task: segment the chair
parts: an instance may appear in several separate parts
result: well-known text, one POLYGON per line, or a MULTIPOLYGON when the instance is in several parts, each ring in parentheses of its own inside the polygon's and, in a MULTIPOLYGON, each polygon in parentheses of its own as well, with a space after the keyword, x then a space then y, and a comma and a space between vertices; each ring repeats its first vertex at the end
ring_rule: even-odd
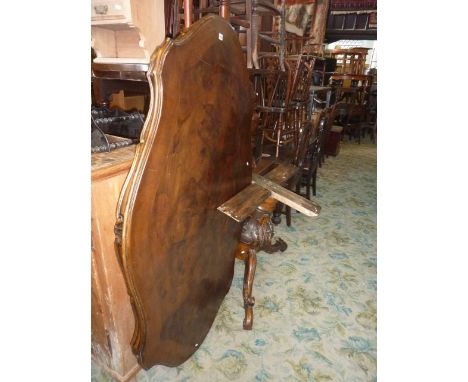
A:
POLYGON ((360 48, 340 49, 333 50, 330 52, 330 56, 337 59, 337 71, 341 73, 350 74, 364 74, 366 57, 369 50, 368 48, 362 48, 358 47, 360 48))
POLYGON ((347 113, 345 121, 342 125, 343 127, 343 135, 348 135, 349 140, 353 139, 357 139, 359 144, 361 143, 361 139, 363 128, 365 124, 366 117, 366 113, 365 106, 361 105, 353 104, 347 104, 347 113))
MULTIPOLYGON (((193 10, 193 16, 189 15, 190 19, 194 18, 196 20, 207 14, 218 14, 230 22, 236 32, 238 33, 241 44, 246 55, 247 68, 261 68, 260 59, 264 56, 278 56, 280 61, 280 68, 285 71, 284 62, 286 46, 285 37, 285 0, 281 0, 279 5, 270 0, 200 0, 193 10)), ((183 0, 187 2, 190 0, 183 0)))
POLYGON ((252 63, 255 68, 261 68, 260 60, 264 57, 275 56, 279 57, 280 70, 286 70, 284 64, 286 52, 285 8, 286 10, 285 0, 274 1, 264 0, 252 0, 252 63))
POLYGON ((300 68, 300 64, 293 68, 290 62, 285 63, 286 68, 285 72, 279 69, 280 65, 279 57, 270 56, 268 57, 262 57, 260 61, 262 65, 261 69, 253 71, 254 81, 254 86, 257 96, 257 105, 256 110, 259 115, 259 128, 262 133, 262 152, 284 160, 292 156, 294 148, 297 143, 298 136, 295 121, 297 118, 296 111, 291 105, 291 97, 293 92, 294 80, 297 76, 297 72, 300 68))
POLYGON ((333 86, 337 87, 337 102, 345 101, 349 103, 364 104, 368 103, 373 77, 369 75, 345 74, 335 73, 330 77, 330 81, 333 86))
MULTIPOLYGON (((286 75, 280 71, 270 71, 270 75, 276 74, 276 80, 266 77, 264 87, 268 90, 257 92, 263 94, 269 91, 271 95, 268 99, 268 106, 262 106, 258 108, 263 114, 261 126, 266 144, 263 148, 263 152, 272 155, 273 150, 276 160, 293 164, 300 169, 296 176, 290 179, 288 185, 289 189, 297 189, 301 179, 302 169, 315 127, 316 117, 311 118, 309 96, 310 98, 310 88, 313 78, 313 66, 314 60, 308 62, 302 54, 286 57, 285 64, 288 70, 286 75)), ((283 208, 282 204, 278 203, 274 216, 273 223, 279 224, 283 208)), ((291 209, 287 205, 285 212, 288 226, 291 226, 291 209)))
POLYGON ((369 99, 367 106, 367 111, 365 123, 362 129, 363 135, 364 137, 367 132, 371 134, 371 140, 375 145, 377 136, 377 88, 370 92, 369 99))
POLYGON ((324 163, 326 155, 325 147, 329 138, 330 131, 333 125, 333 121, 335 117, 336 110, 336 105, 334 104, 324 110, 324 125, 320 137, 320 151, 319 162, 320 168, 322 163, 324 163))
POLYGON ((335 106, 333 106, 318 112, 316 112, 316 118, 317 124, 313 138, 309 146, 306 158, 307 158, 306 166, 303 168, 303 172, 301 185, 305 186, 306 190, 305 194, 301 194, 299 187, 296 191, 297 193, 310 199, 311 197, 311 187, 313 196, 316 196, 317 172, 325 151, 325 145, 327 141, 329 132, 333 122, 335 111, 335 106))
MULTIPOLYGON (((306 158, 307 160, 307 164, 303 169, 301 184, 305 186, 306 192, 302 195, 310 199, 311 197, 310 191, 312 186, 313 195, 316 196, 316 186, 317 172, 318 168, 321 149, 320 142, 320 137, 323 133, 325 125, 324 113, 325 112, 321 111, 316 113, 316 126, 314 130, 314 135, 310 145, 308 149, 306 158)), ((296 192, 300 194, 300 189, 296 189, 296 192)))

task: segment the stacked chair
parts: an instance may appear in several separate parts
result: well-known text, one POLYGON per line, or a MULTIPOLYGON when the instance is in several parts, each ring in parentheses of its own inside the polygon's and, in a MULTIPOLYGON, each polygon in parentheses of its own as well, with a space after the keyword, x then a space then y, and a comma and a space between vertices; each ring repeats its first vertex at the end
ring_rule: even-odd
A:
POLYGON ((336 73, 331 76, 332 85, 337 89, 337 107, 339 111, 337 114, 337 124, 343 127, 343 135, 348 135, 349 139, 355 138, 360 145, 362 135, 368 123, 370 108, 370 92, 373 78, 369 75, 351 74, 340 74, 336 73))
MULTIPOLYGON (((332 123, 334 108, 311 111, 310 89, 314 77, 316 58, 306 54, 285 56, 285 71, 281 70, 279 57, 271 55, 260 57, 260 69, 252 69, 252 79, 257 97, 256 118, 257 126, 255 140, 257 153, 261 153, 261 157, 256 156, 259 161, 286 162, 294 165, 300 169, 296 177, 290 180, 288 185, 290 189, 300 194, 302 184, 306 187, 306 197, 310 198, 310 187, 315 195, 316 191, 317 167, 322 160, 327 133, 332 123)), ((291 226, 291 209, 278 203, 273 219, 274 223, 279 224, 281 214, 285 214, 287 225, 291 226)))
MULTIPOLYGON (((285 0, 197 0, 176 0, 179 11, 179 25, 183 18, 185 29, 193 22, 210 13, 218 14, 227 20, 238 34, 246 59, 246 65, 250 70, 252 83, 256 94, 256 106, 252 124, 252 144, 256 165, 260 168, 276 163, 289 163, 299 168, 297 175, 289 181, 288 187, 297 193, 301 192, 301 185, 306 187, 305 195, 310 198, 310 188, 316 195, 317 169, 324 160, 324 147, 328 131, 332 122, 334 109, 311 109, 310 86, 319 79, 319 83, 323 86, 324 70, 324 58, 300 51, 297 46, 289 53, 285 29, 285 0)), ((272 221, 277 224, 281 221, 280 215, 285 213, 288 226, 291 226, 291 209, 278 203, 272 221)))

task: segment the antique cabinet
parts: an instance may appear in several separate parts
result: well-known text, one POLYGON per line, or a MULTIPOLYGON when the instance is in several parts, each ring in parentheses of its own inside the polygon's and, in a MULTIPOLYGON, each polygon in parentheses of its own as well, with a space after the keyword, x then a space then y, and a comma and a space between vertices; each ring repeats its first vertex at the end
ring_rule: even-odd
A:
POLYGON ((134 320, 125 283, 114 249, 114 235, 115 213, 118 197, 134 156, 135 146, 130 146, 107 153, 92 154, 92 249, 91 253, 92 269, 92 357, 98 364, 104 368, 118 381, 128 381, 141 369, 129 346, 134 326, 134 320))
POLYGON ((97 55, 95 62, 116 63, 148 63, 151 55, 157 46, 164 40, 165 34, 164 9, 164 0, 91 0, 92 45, 97 55))

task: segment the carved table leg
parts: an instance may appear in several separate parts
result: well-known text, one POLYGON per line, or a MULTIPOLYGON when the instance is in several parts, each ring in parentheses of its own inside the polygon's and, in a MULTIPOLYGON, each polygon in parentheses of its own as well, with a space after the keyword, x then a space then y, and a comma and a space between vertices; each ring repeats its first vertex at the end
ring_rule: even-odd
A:
POLYGON ((287 243, 283 240, 281 238, 277 238, 274 244, 270 242, 265 244, 261 249, 266 252, 270 254, 280 251, 283 252, 287 249, 287 243))
POLYGON ((252 291, 257 261, 256 256, 256 250, 250 248, 244 261, 245 263, 244 281, 243 288, 243 297, 244 301, 245 317, 243 323, 243 328, 246 330, 251 330, 253 323, 253 307, 255 303, 255 299, 252 295, 252 291))
POLYGON ((243 292, 243 296, 245 313, 245 317, 243 323, 243 328, 246 330, 251 330, 253 323, 253 307, 255 303, 255 299, 252 295, 253 283, 255 274, 256 266, 256 250, 252 248, 248 245, 241 242, 237 250, 236 254, 236 258, 244 261, 245 267, 244 273, 243 292))
POLYGON ((240 243, 236 253, 237 258, 244 261, 245 265, 243 289, 243 294, 245 314, 243 325, 244 330, 251 330, 253 323, 253 307, 255 303, 255 299, 252 295, 252 291, 256 265, 256 252, 262 249, 268 253, 273 253, 279 250, 282 251, 286 250, 287 244, 281 239, 277 239, 273 245, 272 240, 274 233, 274 229, 271 220, 272 212, 276 204, 276 200, 270 198, 266 202, 256 209, 254 213, 244 223, 242 227, 240 243))
POLYGON ((276 206, 276 200, 270 198, 256 209, 254 213, 244 223, 242 227, 241 239, 240 241, 249 247, 258 251, 263 250, 268 253, 273 253, 279 250, 282 251, 286 250, 287 244, 281 239, 279 237, 273 245, 272 241, 274 234, 274 227, 271 220, 272 212, 276 206))
MULTIPOLYGON (((272 215, 279 207, 283 208, 283 204, 272 198, 268 198, 259 208, 264 214, 268 214, 268 218, 264 217, 265 220, 269 219, 269 225, 268 229, 271 231, 271 235, 261 242, 257 250, 262 250, 268 253, 274 253, 279 251, 284 252, 287 248, 287 244, 281 238, 277 238, 273 245, 272 241, 274 234, 274 227, 271 222, 272 222, 272 215)), ((264 224, 268 226, 268 222, 265 221, 264 224)))

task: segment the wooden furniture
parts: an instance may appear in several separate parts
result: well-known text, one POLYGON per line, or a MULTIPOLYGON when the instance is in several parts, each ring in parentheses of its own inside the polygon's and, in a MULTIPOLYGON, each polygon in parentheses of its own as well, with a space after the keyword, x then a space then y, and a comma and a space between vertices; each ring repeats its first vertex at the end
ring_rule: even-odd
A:
POLYGON ((284 62, 286 49, 285 34, 285 0, 274 1, 268 0, 202 0, 194 10, 194 17, 210 14, 218 14, 229 21, 238 34, 241 43, 245 52, 247 68, 260 68, 260 58, 265 55, 279 56, 280 66, 284 70, 284 62))
POLYGON ((326 108, 330 107, 331 103, 331 97, 333 89, 329 86, 316 86, 312 85, 310 88, 310 106, 311 112, 317 111, 319 109, 326 108))
POLYGON ((247 330, 253 329, 253 307, 256 301, 252 295, 253 289, 253 282, 256 266, 256 252, 262 250, 268 253, 282 252, 286 250, 287 244, 281 239, 277 238, 275 243, 271 243, 274 233, 272 221, 272 215, 278 201, 291 205, 310 216, 311 208, 315 217, 321 209, 318 205, 309 206, 304 210, 304 204, 292 192, 277 185, 288 186, 291 179, 297 176, 299 168, 286 164, 267 158, 260 161, 254 171, 252 178, 254 183, 242 192, 238 194, 217 209, 227 214, 242 223, 240 242, 236 252, 236 258, 245 262, 243 293, 245 316, 242 327, 247 330))
MULTIPOLYGON (((312 95, 311 91, 314 71, 315 58, 310 56, 300 55, 297 60, 293 60, 290 66, 299 65, 296 69, 292 87, 291 106, 293 116, 292 121, 297 137, 293 153, 293 157, 289 159, 290 163, 297 167, 299 170, 296 176, 290 180, 289 189, 295 189, 296 193, 300 195, 300 188, 302 173, 307 164, 307 153, 311 144, 313 137, 316 133, 319 117, 318 113, 315 113, 311 105, 310 99, 312 95)), ((285 210, 287 226, 291 226, 291 207, 286 205, 285 210)))
POLYGON ((320 146, 319 167, 325 161, 326 155, 325 147, 329 137, 329 134, 333 125, 333 122, 335 118, 336 108, 336 104, 333 105, 323 110, 324 112, 323 118, 324 120, 324 126, 322 134, 320 138, 320 146))
POLYGON ((327 80, 327 59, 323 57, 317 56, 313 56, 314 58, 314 64, 313 85, 316 86, 323 86, 329 82, 325 81, 327 80))
POLYGON ((157 46, 164 40, 166 29, 164 6, 164 0, 91 0, 91 25, 92 45, 97 55, 95 62, 106 63, 129 63, 149 63, 151 55, 157 46))
POLYGON ((135 332, 131 346, 140 364, 145 368, 158 364, 173 366, 179 365, 192 355, 207 334, 223 299, 229 289, 233 275, 234 253, 237 247, 240 227, 235 221, 218 212, 216 208, 251 183, 251 159, 250 146, 241 144, 249 139, 249 132, 252 102, 248 77, 237 38, 227 22, 218 17, 209 15, 194 24, 176 40, 167 40, 158 50, 151 74, 152 113, 148 116, 136 154, 135 160, 123 189, 118 207, 117 236, 116 241, 136 320, 135 332), (216 105, 221 94, 237 107, 220 107, 216 105), (191 91, 180 93, 180 84, 191 91))
POLYGON ((110 95, 124 89, 124 95, 142 95, 145 99, 145 105, 147 105, 149 92, 146 78, 146 74, 151 55, 158 45, 162 43, 171 26, 170 21, 170 9, 164 0, 91 0, 91 44, 96 55, 92 63, 92 76, 94 99, 97 106, 110 107, 110 95))
MULTIPOLYGON (((311 187, 315 197, 316 193, 316 188, 317 172, 321 155, 321 137, 324 132, 324 123, 323 112, 316 112, 317 118, 317 122, 315 126, 313 135, 306 154, 306 160, 302 169, 301 178, 301 182, 297 185, 305 186, 306 190, 304 196, 309 199, 311 199, 311 187)), ((300 195, 300 186, 295 190, 300 195)))
POLYGON ((107 153, 92 154, 92 230, 91 273, 92 277, 91 300, 92 358, 111 375, 115 380, 124 382, 128 381, 141 369, 129 346, 133 331, 134 321, 126 286, 114 249, 114 235, 115 211, 120 191, 134 158, 135 146, 130 146, 107 153))
MULTIPOLYGON (((329 124, 334 112, 334 106, 315 112, 317 120, 312 139, 309 144, 305 162, 302 171, 302 184, 306 189, 304 196, 309 199, 311 199, 311 188, 312 190, 312 195, 316 196, 317 172, 324 160, 324 156, 325 152, 324 147, 328 137, 330 125, 329 124)), ((297 193, 302 195, 300 192, 300 187, 297 187, 297 193)))
POLYGON ((284 70, 284 62, 286 54, 285 6, 285 0, 272 1, 266 0, 252 0, 252 61, 255 68, 260 68, 260 61, 261 57, 270 56, 278 56, 280 68, 284 70))
POLYGON ((194 21, 208 14, 217 14, 226 19, 232 26, 238 35, 240 43, 245 54, 247 67, 252 68, 252 0, 227 0, 223 1, 215 0, 203 0, 199 2, 198 7, 194 7, 194 21))
POLYGON ((229 24, 220 17, 211 15, 201 19, 174 40, 167 39, 153 55, 150 74, 151 104, 131 168, 122 188, 117 209, 115 240, 117 255, 126 283, 135 319, 135 329, 130 345, 140 365, 147 369, 156 364, 179 365, 194 353, 207 334, 232 280, 235 253, 246 262, 244 297, 246 317, 243 327, 251 329, 253 300, 251 295, 256 251, 262 248, 270 249, 273 232, 269 217, 277 199, 310 216, 317 216, 320 210, 318 205, 301 197, 260 175, 252 175, 252 159, 250 147, 250 126, 253 104, 253 95, 238 39, 229 24), (181 92, 182 85, 191 91, 181 92), (222 98, 230 101, 219 104, 222 98))
POLYGON ((347 134, 358 138, 359 144, 361 139, 361 129, 368 118, 369 110, 369 102, 371 87, 372 87, 373 77, 369 75, 351 74, 344 74, 336 73, 331 76, 331 84, 336 90, 336 98, 341 110, 338 114, 340 124, 344 127, 343 134, 347 134))
POLYGON ((146 74, 148 68, 148 64, 138 63, 96 63, 92 64, 93 95, 97 106, 106 107, 110 107, 110 103, 111 95, 123 90, 125 95, 142 95, 144 98, 144 112, 147 112, 149 100, 149 89, 146 74))
POLYGON ((364 129, 365 132, 370 132, 371 136, 371 141, 376 144, 377 136, 377 86, 375 89, 371 89, 369 97, 368 107, 367 114, 366 125, 364 129))
POLYGON ((335 124, 342 127, 340 134, 343 136, 347 134, 350 140, 352 137, 358 139, 359 144, 361 140, 361 132, 363 121, 364 123, 363 117, 365 113, 364 107, 354 103, 340 102, 336 104, 335 114, 336 118, 335 124))
MULTIPOLYGON (((296 163, 299 168, 299 171, 294 181, 295 192, 299 195, 301 195, 301 190, 302 180, 305 174, 307 180, 306 185, 306 194, 304 195, 307 199, 311 199, 310 192, 310 188, 311 180, 313 180, 314 194, 315 196, 315 182, 320 149, 321 136, 323 132, 322 123, 322 112, 314 111, 309 122, 307 124, 303 141, 302 140, 300 158, 298 158, 296 163)), ((291 226, 291 209, 286 207, 287 226, 291 226)))
MULTIPOLYGON (((339 86, 342 93, 350 92, 351 93, 358 94, 358 97, 347 101, 349 102, 358 103, 362 103, 367 100, 369 95, 373 80, 373 77, 370 75, 352 74, 346 73, 333 73, 330 78, 331 84, 339 86)), ((342 96, 338 97, 340 102, 342 100, 344 93, 342 96)))
POLYGON ((349 74, 364 75, 365 70, 365 66, 367 54, 369 49, 367 48, 362 48, 357 48, 343 49, 339 49, 331 50, 328 54, 329 56, 337 60, 337 65, 336 72, 345 74, 349 74))
POLYGON ((336 156, 339 154, 341 147, 341 141, 342 137, 343 127, 339 126, 333 126, 330 130, 328 138, 326 142, 325 149, 325 154, 327 155, 336 156))
MULTIPOLYGON (((125 381, 131 378, 140 368, 128 345, 132 335, 134 322, 126 287, 114 250, 114 237, 115 209, 120 191, 133 159, 135 146, 106 153, 92 155, 92 276, 92 352, 94 359, 119 381, 125 381)), ((111 94, 123 89, 130 94, 148 95, 146 75, 150 56, 155 48, 163 41, 165 33, 164 10, 163 0, 91 0, 91 24, 92 46, 95 55, 92 64, 92 85, 94 102, 98 105, 109 107, 111 94)))
MULTIPOLYGON (((293 142, 292 149, 288 150, 277 151, 276 157, 284 162, 291 163, 299 169, 295 177, 291 178, 288 185, 289 189, 294 189, 299 195, 303 174, 305 174, 306 192, 305 196, 310 199, 310 189, 311 183, 315 195, 317 167, 323 160, 324 144, 328 131, 328 114, 331 98, 332 87, 320 87, 312 85, 316 59, 313 55, 304 54, 295 57, 290 55, 286 60, 290 71, 294 73, 289 98, 284 99, 288 115, 293 115, 285 118, 286 123, 290 124, 296 138, 293 142), (321 104, 325 105, 324 121, 322 121, 321 104), (317 97, 326 94, 323 101, 317 97), (320 108, 316 104, 320 104, 320 108)), ((273 215, 273 223, 280 224, 280 214, 285 213, 287 226, 291 226, 291 207, 278 204, 273 215)), ((288 128, 283 130, 288 133, 288 128)), ((268 127, 264 130, 269 132, 268 127)))
MULTIPOLYGON (((93 154, 91 159, 92 165, 92 279, 92 294, 91 298, 92 314, 92 358, 117 381, 125 382, 131 380, 141 368, 131 349, 130 343, 134 330, 134 318, 124 278, 119 265, 114 246, 114 234, 115 212, 120 192, 134 158, 136 145, 105 153, 93 154)), ((249 217, 249 222, 241 232, 241 242, 236 251, 236 257, 246 262, 246 281, 244 285, 244 296, 246 315, 243 328, 251 329, 253 324, 253 308, 255 301, 252 295, 253 280, 255 272, 254 262, 255 252, 251 250, 250 246, 261 244, 259 237, 266 241, 267 247, 261 249, 271 252, 286 249, 286 244, 280 240, 273 245, 265 239, 273 235, 273 227, 269 227, 269 220, 265 218, 272 214, 269 207, 275 200, 264 200, 272 194, 258 185, 255 191, 261 190, 243 214, 239 210, 239 202, 231 201, 223 204, 227 211, 235 211, 236 217, 241 223, 249 217), (254 232, 261 233, 256 237, 254 232), (255 208, 254 214, 249 213, 255 208), (252 230, 247 228, 253 226, 252 230)), ((256 173, 280 184, 287 184, 288 180, 297 173, 297 168, 268 161, 256 167, 256 173)), ((245 207, 245 196, 237 195, 242 199, 245 207)))
MULTIPOLYGON (((273 57, 262 57, 262 63, 267 68, 256 71, 252 71, 254 78, 256 92, 258 96, 256 109, 259 114, 259 128, 262 132, 263 138, 261 152, 265 155, 274 156, 278 162, 292 164, 298 168, 297 174, 289 180, 287 187, 299 193, 299 188, 302 170, 306 162, 306 155, 311 143, 312 136, 316 135, 318 123, 318 113, 315 113, 315 98, 317 87, 312 86, 313 76, 315 68, 316 57, 308 54, 290 55, 286 59, 286 72, 279 70, 278 59, 273 57)), ((285 213, 287 225, 291 225, 291 208, 278 203, 273 214, 273 222, 278 225, 281 221, 280 214, 285 213)), ((324 91, 328 91, 332 88, 319 88, 324 91)), ((328 95, 326 103, 330 101, 328 95)))
POLYGON ((304 65, 300 56, 285 62, 286 71, 281 71, 279 57, 272 56, 268 57, 264 56, 261 60, 262 68, 258 70, 251 71, 257 96, 257 102, 256 110, 259 115, 259 129, 262 133, 262 150, 265 154, 272 155, 278 158, 287 156, 292 158, 292 153, 297 144, 298 136, 298 131, 294 123, 295 112, 292 102, 292 98, 294 91, 295 80, 298 78, 298 74, 304 65))

